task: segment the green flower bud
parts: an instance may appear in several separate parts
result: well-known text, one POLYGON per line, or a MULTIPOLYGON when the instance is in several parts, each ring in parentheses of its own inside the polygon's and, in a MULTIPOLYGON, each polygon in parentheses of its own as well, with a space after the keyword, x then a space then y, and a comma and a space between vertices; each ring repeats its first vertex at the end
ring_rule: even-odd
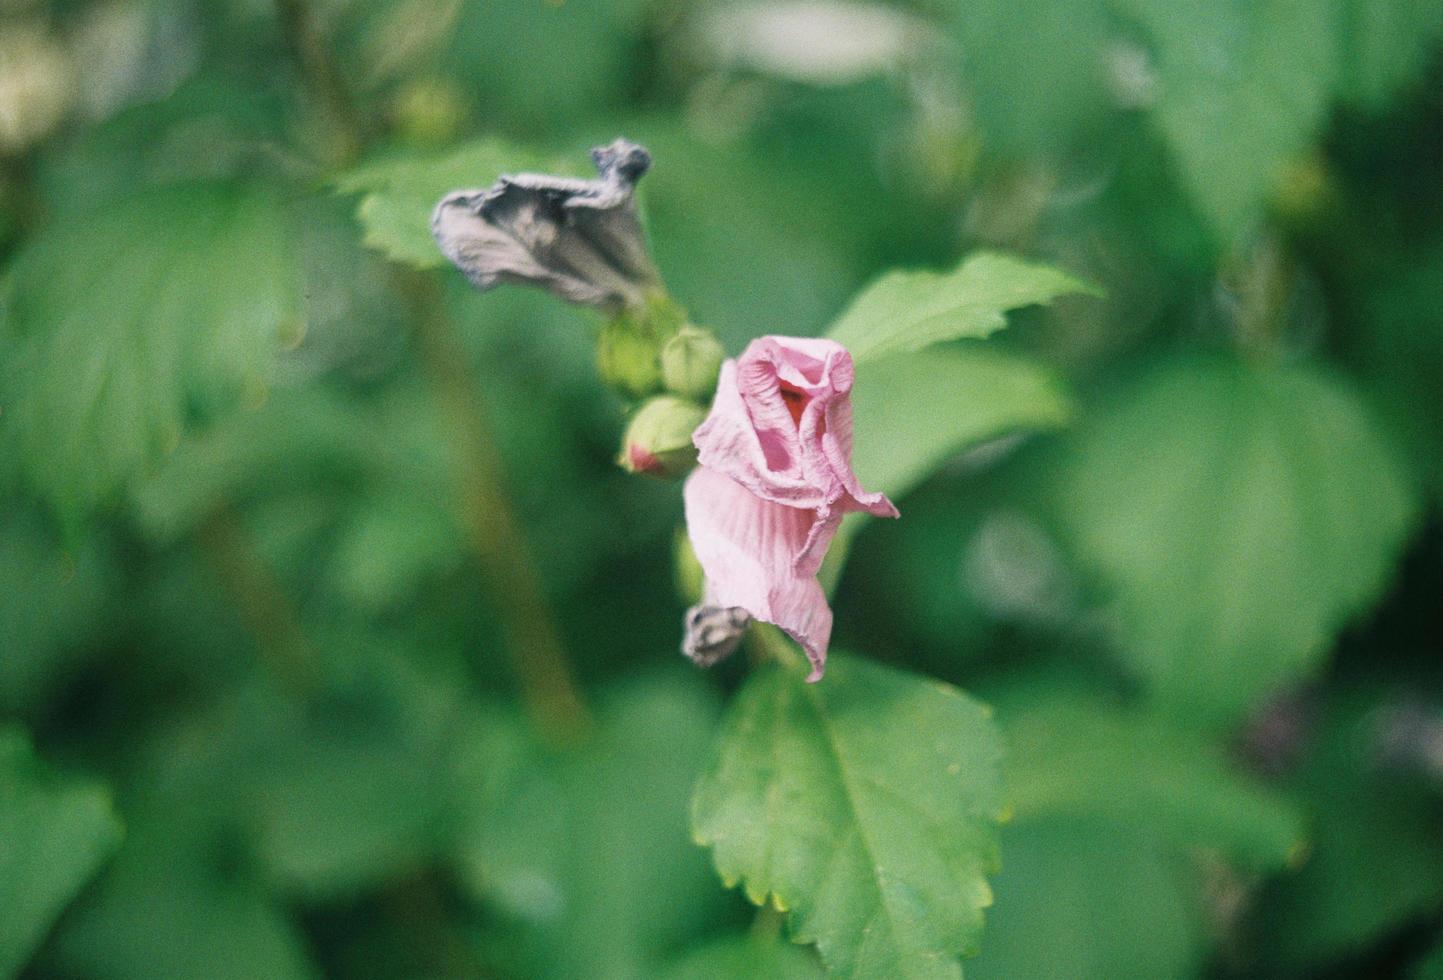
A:
POLYGON ((710 331, 687 324, 665 343, 660 352, 660 367, 662 381, 667 391, 702 402, 709 401, 716 387, 719 371, 725 356, 724 348, 710 331))
POLYGON ((601 329, 597 342, 597 366, 602 379, 607 385, 632 398, 640 398, 658 390, 662 384, 659 362, 659 347, 655 339, 635 328, 635 324, 626 316, 607 321, 601 329))
POLYGON ((650 294, 644 303, 635 308, 626 310, 608 320, 601 329, 597 343, 598 368, 604 382, 629 397, 640 398, 659 390, 662 384, 660 353, 663 347, 681 328, 685 315, 681 308, 661 292, 650 294))
POLYGON ((664 478, 675 478, 687 474, 696 464, 697 450, 692 441, 692 434, 706 417, 706 411, 694 403, 669 395, 660 395, 647 400, 634 415, 626 431, 618 463, 629 472, 664 478))
POLYGON ((692 546, 684 525, 676 529, 673 540, 674 566, 674 580, 679 597, 689 606, 701 602, 704 586, 704 574, 692 546))

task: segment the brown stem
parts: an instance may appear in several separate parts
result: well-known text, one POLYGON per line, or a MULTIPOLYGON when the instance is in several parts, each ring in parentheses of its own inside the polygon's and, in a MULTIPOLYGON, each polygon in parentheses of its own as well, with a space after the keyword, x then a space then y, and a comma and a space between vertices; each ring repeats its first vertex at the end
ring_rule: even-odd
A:
POLYGON ((315 23, 312 10, 305 0, 275 0, 283 38, 300 70, 302 80, 310 96, 320 107, 331 127, 335 142, 332 153, 338 166, 354 161, 364 142, 365 132, 362 118, 355 105, 326 43, 315 23))
POLYGON ((229 507, 221 507, 198 529, 198 538, 206 556, 235 603, 248 630, 255 640, 262 658, 279 682, 293 694, 304 696, 313 691, 320 679, 320 669, 314 652, 306 640, 298 614, 236 515, 229 507))
POLYGON ((459 497, 467 530, 489 594, 495 607, 528 710, 543 732, 558 740, 571 741, 581 736, 589 725, 589 715, 573 677, 518 518, 504 490, 502 473, 481 390, 468 368, 461 340, 442 302, 435 279, 409 272, 403 284, 413 301, 416 332, 421 355, 445 422, 454 433, 459 497))

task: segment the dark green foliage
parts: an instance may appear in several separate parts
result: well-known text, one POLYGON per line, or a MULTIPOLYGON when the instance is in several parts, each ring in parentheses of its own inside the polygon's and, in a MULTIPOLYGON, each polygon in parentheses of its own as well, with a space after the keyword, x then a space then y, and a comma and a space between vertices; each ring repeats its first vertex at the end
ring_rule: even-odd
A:
POLYGON ((141 0, 106 5, 38 0, 0 8, 0 978, 99 980, 374 978, 1201 978, 1443 976, 1443 525, 1443 1, 1426 0, 988 0, 851 3, 485 0, 141 0), (587 149, 623 135, 654 155, 637 203, 671 302, 734 355, 760 334, 835 337, 856 355, 854 469, 899 504, 901 521, 847 518, 820 573, 838 618, 826 677, 808 686, 779 634, 755 627, 732 660, 701 673, 680 658, 681 617, 700 585, 672 556, 683 511, 677 485, 633 478, 614 464, 632 406, 597 370, 601 315, 519 287, 474 292, 433 245, 428 220, 440 195, 527 170, 591 178, 587 149))

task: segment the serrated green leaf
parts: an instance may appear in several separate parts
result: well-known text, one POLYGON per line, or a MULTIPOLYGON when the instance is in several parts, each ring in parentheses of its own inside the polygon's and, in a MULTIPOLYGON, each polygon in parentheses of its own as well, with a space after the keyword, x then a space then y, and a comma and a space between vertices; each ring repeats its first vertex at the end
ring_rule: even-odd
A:
POLYGON ((981 252, 969 256, 951 272, 893 270, 862 290, 831 328, 827 336, 848 348, 858 363, 890 353, 916 351, 936 343, 963 338, 983 338, 1006 326, 1005 312, 1048 302, 1060 296, 1075 293, 1096 294, 1096 288, 1052 267, 997 253, 981 252))
POLYGON ((53 226, 32 240, 11 269, 2 326, 9 353, 0 382, 4 422, 29 484, 65 516, 74 519, 108 498, 179 440, 192 408, 211 409, 263 391, 274 355, 284 337, 298 335, 300 297, 283 210, 271 192, 223 185, 191 185, 162 189, 115 202, 85 219, 53 226))
POLYGON ((1335 12, 1332 0, 1258 0, 1254 2, 1176 3, 1171 0, 1119 0, 1119 10, 1136 18, 1150 38, 1156 55, 1157 97, 1152 111, 1175 156, 1191 196, 1222 237, 1231 240, 1255 220, 1288 163, 1310 146, 1324 120, 1332 95, 1337 63, 1335 12))
POLYGON ((982 909, 992 901, 986 878, 997 866, 996 824, 1001 807, 1000 745, 987 708, 948 685, 834 653, 824 682, 808 686, 799 674, 774 665, 755 672, 730 707, 711 762, 698 781, 691 819, 697 841, 713 849, 717 868, 725 882, 740 882, 754 904, 773 900, 788 911, 794 940, 815 943, 831 971, 855 978, 961 977, 959 955, 975 951, 982 928, 982 909))
POLYGON ((693 674, 635 680, 601 697, 594 730, 585 744, 565 751, 541 746, 518 719, 499 712, 478 719, 458 770, 463 810, 455 857, 463 883, 489 906, 523 925, 533 969, 552 977, 626 978, 652 975, 664 957, 714 923, 724 896, 686 832, 686 797, 715 727, 716 704, 693 674))
POLYGON ((58 779, 44 770, 34 754, 27 736, 17 728, 0 729, 0 910, 0 977, 17 976, 59 914, 120 844, 122 828, 107 791, 98 785, 58 779))
POLYGON ((1200 848, 1217 852, 1256 870, 1274 870, 1300 857, 1304 843, 1303 821, 1294 804, 1246 777, 1205 733, 1183 727, 1172 718, 1137 707, 1128 707, 1079 688, 1023 683, 996 702, 1008 751, 1007 794, 1018 824, 1046 818, 1098 820, 1151 833, 1179 848, 1200 848))
POLYGON ((1173 978, 1197 976, 1208 947, 1201 896, 1189 863, 1149 831, 1102 822, 1051 818, 1003 828, 1002 838, 1006 862, 995 882, 997 899, 980 956, 968 964, 968 980, 1115 980, 1122 977, 1173 978))
POLYGON ((746 978, 750 980, 821 980, 825 973, 813 954, 776 938, 756 936, 739 936, 712 942, 683 956, 661 974, 662 980, 719 980, 723 978, 746 978))
POLYGON ((1373 601, 1386 584, 1418 511, 1417 495, 1400 460, 1350 389, 1308 368, 1253 365, 1221 359, 1186 358, 1160 363, 1131 384, 1118 389, 1074 441, 1071 460, 1053 473, 1052 492, 1064 535, 1077 557, 1114 600, 1123 656, 1161 703, 1217 721, 1233 720, 1282 683, 1300 678, 1320 663, 1337 631, 1373 601))
POLYGON ((361 195, 356 214, 364 229, 364 243, 394 260, 423 269, 443 267, 446 263, 430 232, 430 217, 440 199, 450 191, 488 187, 499 175, 532 169, 540 163, 537 154, 489 138, 438 156, 398 156, 364 163, 338 180, 336 187, 341 193, 361 195))

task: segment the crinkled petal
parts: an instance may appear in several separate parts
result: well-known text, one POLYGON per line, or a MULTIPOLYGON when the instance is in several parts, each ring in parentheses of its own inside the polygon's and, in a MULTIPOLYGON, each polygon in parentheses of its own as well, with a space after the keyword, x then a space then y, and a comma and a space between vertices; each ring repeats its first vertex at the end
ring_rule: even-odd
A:
POLYGON ((503 176, 490 189, 449 193, 438 205, 432 219, 432 231, 443 253, 479 288, 487 289, 501 282, 539 285, 572 302, 608 307, 636 305, 659 279, 647 249, 634 200, 635 183, 650 165, 650 157, 642 146, 620 140, 592 152, 601 178, 589 181, 534 174, 503 176))
POLYGON ((815 574, 798 572, 795 559, 802 551, 813 526, 813 513, 762 499, 723 473, 703 467, 691 473, 684 490, 688 534, 707 580, 705 605, 726 608, 740 607, 757 620, 777 625, 802 646, 813 666, 809 681, 821 678, 832 626, 832 614, 815 574))
POLYGON ((701 465, 726 474, 761 499, 812 512, 812 525, 792 559, 799 575, 816 572, 843 515, 860 510, 884 517, 897 517, 897 510, 883 494, 863 491, 851 467, 852 427, 850 393, 855 373, 847 350, 830 340, 764 337, 752 343, 738 360, 724 363, 710 415, 694 435, 701 465), (783 384, 806 402, 799 417, 794 417, 783 396, 783 384))

